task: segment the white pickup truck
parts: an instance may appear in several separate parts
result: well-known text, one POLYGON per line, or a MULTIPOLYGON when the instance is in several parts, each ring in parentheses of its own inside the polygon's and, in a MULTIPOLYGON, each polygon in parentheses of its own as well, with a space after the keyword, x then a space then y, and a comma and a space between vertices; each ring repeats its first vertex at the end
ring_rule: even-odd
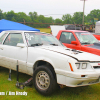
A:
POLYGON ((0 44, 0 66, 8 68, 14 70, 16 70, 16 66, 18 62, 20 72, 25 73, 29 75, 33 76, 33 84, 37 91, 43 95, 49 95, 53 93, 56 89, 57 88, 57 84, 59 84, 71 87, 76 87, 94 84, 100 82, 100 56, 88 53, 81 51, 70 49, 63 46, 55 37, 50 34, 32 31, 17 31, 14 30, 10 31, 5 31, 1 33, 0 44))

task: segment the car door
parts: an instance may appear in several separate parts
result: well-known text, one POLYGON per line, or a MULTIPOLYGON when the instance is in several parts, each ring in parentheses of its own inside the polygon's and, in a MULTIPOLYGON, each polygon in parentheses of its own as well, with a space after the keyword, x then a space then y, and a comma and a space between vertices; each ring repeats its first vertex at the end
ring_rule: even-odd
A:
POLYGON ((22 36, 22 34, 20 33, 9 33, 9 34, 5 40, 2 46, 3 51, 2 49, 2 56, 4 57, 3 61, 5 62, 3 62, 5 66, 14 70, 16 70, 16 66, 18 63, 19 67, 19 71, 25 73, 27 73, 26 63, 27 55, 27 47, 21 48, 22 47, 17 47, 17 44, 20 43, 24 43, 22 36))
MULTIPOLYGON (((74 33, 68 32, 63 32, 62 31, 61 36, 59 40, 67 47, 72 49, 81 50, 81 48, 80 44, 73 44, 70 42, 74 41, 78 41, 77 40, 75 37, 73 34, 74 33)), ((79 42, 77 42, 77 43, 78 43, 79 42)))

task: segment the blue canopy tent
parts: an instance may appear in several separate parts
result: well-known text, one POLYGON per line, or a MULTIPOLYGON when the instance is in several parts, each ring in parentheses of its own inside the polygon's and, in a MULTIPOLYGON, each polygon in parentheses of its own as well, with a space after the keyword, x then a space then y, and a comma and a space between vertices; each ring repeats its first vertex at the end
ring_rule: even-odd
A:
POLYGON ((11 21, 3 19, 1 20, 0 21, 0 32, 8 30, 21 30, 34 31, 40 31, 40 30, 33 28, 23 24, 11 21))

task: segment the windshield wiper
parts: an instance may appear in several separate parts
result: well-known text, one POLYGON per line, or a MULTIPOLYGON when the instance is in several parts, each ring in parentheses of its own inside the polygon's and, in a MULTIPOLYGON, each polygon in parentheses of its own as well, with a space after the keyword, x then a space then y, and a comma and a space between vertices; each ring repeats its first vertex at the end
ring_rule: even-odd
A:
POLYGON ((58 44, 57 44, 51 44, 49 45, 58 46, 58 44))
POLYGON ((31 46, 40 46, 44 44, 42 43, 34 43, 36 44, 31 44, 31 46))
POLYGON ((91 44, 88 42, 82 42, 84 43, 80 43, 83 44, 91 44))

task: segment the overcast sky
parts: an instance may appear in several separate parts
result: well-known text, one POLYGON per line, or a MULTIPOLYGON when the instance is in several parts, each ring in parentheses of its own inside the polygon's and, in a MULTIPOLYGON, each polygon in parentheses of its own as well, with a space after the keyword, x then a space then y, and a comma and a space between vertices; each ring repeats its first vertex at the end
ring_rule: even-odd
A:
MULTIPOLYGON (((44 17, 48 17, 50 16, 54 18, 54 19, 59 18, 61 19, 62 17, 62 15, 69 14, 73 15, 76 12, 83 12, 83 1, 81 0, 0 0, 0 9, 4 11, 2 12, 7 12, 13 10, 15 13, 20 12, 24 12, 28 15, 29 12, 34 12, 34 11, 38 13, 39 16, 40 14, 46 16, 44 17)), ((85 15, 89 14, 91 10, 98 9, 100 9, 100 0, 86 0, 85 5, 85 15)))

